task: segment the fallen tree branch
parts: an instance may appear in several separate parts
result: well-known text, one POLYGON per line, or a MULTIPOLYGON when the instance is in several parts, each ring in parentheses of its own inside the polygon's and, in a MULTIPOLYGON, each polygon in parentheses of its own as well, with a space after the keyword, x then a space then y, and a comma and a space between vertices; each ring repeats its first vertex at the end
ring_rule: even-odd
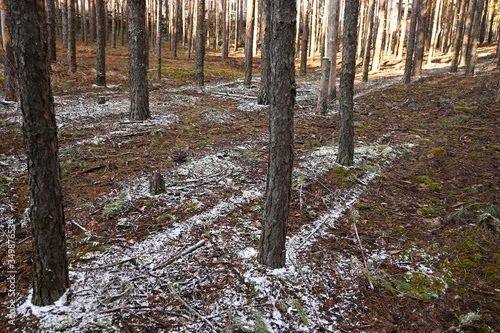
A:
POLYGON ((131 257, 118 262, 117 262, 102 266, 87 268, 71 268, 68 270, 73 271, 82 272, 95 270, 107 268, 117 266, 130 261, 137 259, 137 257, 131 257))
MULTIPOLYGON (((368 269, 366 258, 364 253, 364 249, 363 247, 358 233, 357 228, 355 223, 353 223, 353 225, 356 237, 358 241, 362 256, 363 262, 366 272, 365 274, 368 275, 369 270, 368 269)), ((369 276, 367 276, 367 279, 369 283, 372 290, 374 290, 374 287, 372 282, 369 276)))
POLYGON ((178 254, 169 259, 168 261, 158 266, 157 266, 152 270, 157 270, 165 267, 171 264, 179 259, 184 256, 192 252, 201 247, 205 244, 206 240, 202 240, 178 254))

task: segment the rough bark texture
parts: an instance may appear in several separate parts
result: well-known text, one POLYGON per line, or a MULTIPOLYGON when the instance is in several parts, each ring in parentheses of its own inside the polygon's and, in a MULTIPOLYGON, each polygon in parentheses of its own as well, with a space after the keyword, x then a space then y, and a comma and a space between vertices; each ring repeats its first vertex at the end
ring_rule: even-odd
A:
POLYGON ((229 53, 228 32, 228 24, 227 19, 228 15, 227 0, 222 0, 221 17, 222 21, 221 23, 222 45, 222 49, 221 53, 222 59, 224 59, 228 58, 229 53))
POLYGON ((196 38, 196 53, 195 57, 196 69, 196 77, 198 86, 204 86, 204 70, 205 48, 205 12, 205 0, 198 0, 197 15, 196 38))
POLYGON ((252 78, 253 56, 253 47, 254 25, 254 10, 255 0, 247 0, 247 18, 246 27, 245 50, 245 71, 244 86, 250 86, 252 78))
POLYGON ((459 18, 457 22, 458 27, 454 41, 453 55, 450 67, 450 72, 455 73, 458 71, 458 66, 460 58, 460 54, 462 47, 464 33, 465 29, 465 25, 466 7, 467 0, 462 0, 461 2, 459 14, 459 18))
POLYGON ((4 69, 5 101, 17 101, 18 88, 16 67, 14 55, 14 51, 12 47, 11 40, 10 25, 9 20, 7 16, 7 8, 5 0, 0 0, 1 12, 2 39, 4 55, 4 69))
POLYGON ((68 70, 72 73, 76 72, 77 68, 76 55, 76 25, 75 4, 75 0, 68 0, 68 70))
POLYGON ((147 46, 146 17, 146 0, 129 0, 129 10, 128 14, 129 24, 129 62, 130 92, 130 103, 129 120, 141 121, 150 118, 149 101, 149 94, 147 74, 147 46))
POLYGON ((328 58, 323 58, 322 63, 322 74, 320 83, 320 87, 317 104, 317 109, 321 115, 327 115, 328 107, 328 93, 329 77, 331 69, 331 60, 328 58))
POLYGON ((50 69, 47 48, 44 8, 43 0, 8 0, 9 11, 14 47, 18 69, 20 100, 20 106, 23 116, 23 129, 26 147, 30 190, 30 217, 32 225, 33 243, 33 304, 44 305, 52 304, 61 297, 69 286, 68 267, 66 252, 65 224, 59 166, 57 131, 50 78, 50 69))
POLYGON ((372 44, 373 40, 374 20, 375 0, 369 0, 368 9, 368 15, 367 32, 365 44, 365 51, 364 56, 363 65, 362 82, 368 82, 368 76, 370 67, 371 53, 372 44))
POLYGON ((425 42, 427 30, 427 16, 429 4, 429 0, 420 0, 420 4, 417 19, 417 32, 415 48, 414 60, 413 69, 414 75, 418 76, 422 76, 423 58, 424 56, 425 42))
POLYGON ((338 36, 339 24, 339 20, 340 0, 330 0, 330 4, 328 22, 328 31, 327 33, 328 37, 326 55, 330 60, 330 68, 329 79, 328 94, 327 99, 330 101, 335 100, 337 96, 336 86, 337 66, 338 36))
POLYGON ((261 50, 261 79, 257 103, 263 105, 270 105, 270 88, 271 76, 270 60, 271 26, 271 18, 269 9, 271 5, 271 0, 261 0, 261 16, 263 20, 264 24, 264 38, 261 50))
POLYGON ((96 0, 95 4, 96 12, 96 63, 96 86, 106 86, 106 72, 105 49, 106 44, 105 23, 105 15, 104 0, 96 0))
POLYGON ((422 0, 414 0, 413 5, 411 19, 410 28, 410 32, 409 36, 405 62, 404 78, 403 79, 405 84, 410 84, 411 80, 413 65, 413 59, 415 51, 416 35, 417 19, 417 15, 421 1, 422 0))
POLYGON ((55 9, 54 0, 46 0, 47 24, 47 33, 48 49, 49 59, 52 61, 56 61, 56 37, 57 39, 56 32, 56 16, 55 9))
POLYGON ((346 1, 344 13, 344 29, 341 76, 339 89, 340 91, 339 103, 340 107, 339 112, 340 117, 339 132, 339 149, 337 159, 337 163, 348 166, 353 165, 354 147, 354 139, 353 110, 354 106, 353 97, 356 62, 357 26, 359 4, 359 0, 352 0, 346 1))
POLYGON ((477 60, 477 50, 479 42, 480 27, 481 23, 481 19, 484 7, 484 0, 477 0, 475 11, 474 20, 472 28, 470 45, 467 54, 467 58, 465 76, 474 76, 475 67, 477 60))
POLYGON ((295 77, 294 60, 295 54, 293 41, 295 36, 296 26, 296 0, 276 0, 271 3, 272 34, 270 47, 271 55, 271 66, 272 70, 271 79, 270 131, 269 156, 266 190, 266 199, 260 244, 259 263, 275 268, 284 266, 286 259, 285 243, 288 220, 289 205, 290 201, 293 160, 293 109, 295 101, 295 77))

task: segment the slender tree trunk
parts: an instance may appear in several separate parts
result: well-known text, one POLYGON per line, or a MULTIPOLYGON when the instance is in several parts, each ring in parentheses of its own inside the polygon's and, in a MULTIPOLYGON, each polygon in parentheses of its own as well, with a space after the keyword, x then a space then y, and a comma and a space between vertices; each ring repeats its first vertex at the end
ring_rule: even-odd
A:
POLYGON ((69 72, 73 73, 77 71, 76 54, 76 27, 75 4, 75 0, 68 0, 68 68, 69 72))
POLYGON ((254 33, 253 35, 254 25, 254 10, 255 0, 247 0, 247 16, 246 27, 245 50, 245 71, 244 86, 251 86, 252 75, 253 59, 253 39, 254 33))
POLYGON ((162 36, 161 32, 162 12, 162 0, 156 0, 158 1, 157 6, 157 10, 156 31, 156 45, 157 67, 157 77, 159 81, 161 79, 162 65, 162 36))
POLYGON ((49 61, 47 47, 44 5, 43 0, 8 0, 9 20, 12 24, 11 29, 18 70, 20 101, 20 106, 23 116, 23 129, 28 165, 28 173, 30 189, 30 217, 32 225, 33 247, 33 304, 42 306, 52 304, 62 296, 69 286, 68 265, 66 250, 65 222, 58 150, 57 128, 51 86, 49 61))
POLYGON ((205 24, 205 0, 198 0, 197 14, 196 41, 196 55, 195 59, 196 65, 196 71, 197 85, 201 87, 204 86, 204 69, 205 47, 206 43, 205 24))
POLYGON ((90 37, 92 41, 96 41, 96 3, 95 5, 96 0, 89 0, 89 29, 90 37))
POLYGON ((46 0, 47 25, 47 31, 48 49, 49 59, 52 61, 56 61, 56 20, 54 0, 46 0))
POLYGON ((222 49, 221 53, 222 59, 227 59, 229 54, 228 30, 228 8, 227 4, 228 0, 222 0, 222 20, 221 24, 222 30, 221 32, 222 36, 222 49))
POLYGON ((479 42, 481 44, 485 41, 486 37, 486 33, 488 21, 488 12, 489 4, 490 4, 489 0, 484 0, 484 4, 483 5, 484 9, 482 13, 482 17, 480 25, 479 42))
POLYGON ((105 23, 105 15, 104 0, 95 0, 96 22, 96 86, 106 86, 106 69, 105 48, 106 44, 105 23))
POLYGON ((421 0, 421 5, 420 3, 417 21, 417 32, 415 49, 413 71, 415 76, 422 76, 422 71, 424 54, 427 29, 427 16, 429 0, 421 0))
POLYGON ((68 48, 68 1, 72 1, 70 0, 62 0, 61 4, 61 8, 62 28, 62 45, 64 49, 68 48))
POLYGON ((387 0, 380 0, 380 8, 378 18, 378 24, 377 35, 375 39, 375 46, 372 64, 372 70, 377 72, 380 68, 380 64, 382 48, 382 44, 384 39, 384 35, 385 21, 387 17, 387 0))
POLYGON ((436 48, 438 35, 438 30, 439 18, 441 14, 441 0, 436 0, 436 3, 434 11, 434 16, 431 35, 430 44, 430 46, 428 54, 427 64, 430 65, 436 48))
MULTIPOLYGON (((398 48, 397 55, 397 60, 401 60, 403 56, 404 45, 405 43, 407 26, 407 22, 409 7, 409 0, 405 0, 403 17, 401 23, 401 31, 398 48)), ((415 4, 413 4, 413 8, 415 8, 415 4)), ((413 17, 413 11, 412 13, 412 19, 413 17)))
POLYGON ((411 20, 410 27, 410 34, 408 39, 408 43, 406 55, 404 75, 404 83, 408 85, 411 81, 412 74, 414 61, 413 60, 415 52, 416 35, 417 19, 419 9, 422 0, 414 0, 412 10, 411 20))
POLYGON ((337 95, 336 85, 337 75, 337 58, 339 34, 339 22, 340 0, 330 0, 329 7, 328 26, 327 39, 328 37, 327 46, 327 50, 326 55, 330 60, 330 70, 328 82, 329 82, 328 87, 327 100, 332 101, 336 99, 337 95))
POLYGON ((309 10, 305 10, 304 14, 303 23, 304 21, 303 28, 302 44, 301 51, 300 73, 301 77, 306 75, 307 68, 306 70, 307 65, 308 49, 309 33, 309 29, 310 19, 309 21, 310 14, 309 10))
POLYGON ((496 11, 497 1, 498 0, 493 0, 490 18, 489 22, 488 35, 487 42, 490 43, 491 43, 493 39, 494 21, 496 11))
POLYGON ((295 101, 295 78, 294 61, 295 55, 293 42, 296 31, 296 0, 275 0, 271 2, 272 25, 271 54, 271 93, 270 118, 269 155, 266 190, 266 198, 260 243, 260 249, 258 261, 262 264, 274 268, 283 267, 286 262, 286 248, 285 244, 291 195, 293 160, 293 109, 295 101))
POLYGON ((4 69, 5 101, 17 101, 18 89, 18 83, 17 74, 14 51, 12 47, 11 40, 10 23, 8 17, 8 10, 5 0, 0 0, 1 14, 2 39, 4 62, 4 69))
POLYGON ((465 30, 466 4, 468 0, 462 0, 459 13, 459 18, 457 21, 457 31, 454 42, 454 46, 452 59, 450 67, 450 72, 455 73, 458 71, 458 66, 460 59, 460 55, 462 48, 463 39, 465 30))
POLYGON ((474 22, 472 27, 471 34, 472 34, 468 53, 467 52, 466 67, 465 76, 474 76, 475 67, 477 60, 477 50, 479 42, 479 38, 481 23, 482 14, 484 9, 484 4, 485 0, 477 0, 475 9, 474 22))
POLYGON ((86 0, 81 0, 80 11, 81 31, 82 42, 86 45, 88 44, 87 21, 87 16, 86 3, 85 5, 86 0))
POLYGON ((270 61, 271 39, 272 32, 271 31, 271 16, 270 12, 271 4, 271 0, 262 0, 261 5, 261 11, 264 24, 264 38, 261 51, 261 79, 257 103, 261 105, 269 105, 271 97, 270 95, 271 73, 270 61))
POLYGON ((149 94, 147 72, 147 42, 148 44, 146 13, 146 0, 129 0, 129 9, 128 13, 129 25, 129 74, 131 87, 130 90, 130 104, 129 119, 135 121, 141 121, 150 118, 149 101, 149 94))
POLYGON ((366 39, 365 44, 365 50, 363 64, 363 69, 362 82, 368 82, 368 76, 370 67, 371 51, 374 31, 374 20, 375 0, 369 0, 368 9, 368 22, 366 39))
POLYGON ((352 165, 354 156, 354 136, 353 115, 354 103, 353 99, 354 93, 354 83, 356 64, 357 18, 358 20, 359 0, 352 0, 345 3, 344 20, 343 53, 342 51, 342 65, 340 82, 339 113, 340 118, 339 125, 339 149, 337 159, 337 163, 348 166, 352 165))
POLYGON ((471 36, 471 31, 474 19, 475 11, 476 0, 469 0, 468 5, 464 30, 463 41, 461 50, 460 61, 460 66, 466 65, 467 57, 467 53, 469 49, 470 38, 471 36))
POLYGON ((331 68, 331 62, 330 58, 325 57, 322 61, 322 74, 320 83, 320 87, 318 96, 317 107, 316 107, 320 114, 326 116, 328 109, 328 89, 329 81, 328 83, 329 75, 331 68))
POLYGON ((117 32, 117 0, 112 0, 111 19, 111 38, 110 43, 111 48, 116 48, 117 32))

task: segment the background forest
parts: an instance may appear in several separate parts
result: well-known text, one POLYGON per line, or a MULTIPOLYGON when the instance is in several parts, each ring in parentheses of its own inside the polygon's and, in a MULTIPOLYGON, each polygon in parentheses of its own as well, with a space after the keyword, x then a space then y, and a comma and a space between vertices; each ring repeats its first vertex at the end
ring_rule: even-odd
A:
POLYGON ((37 271, 37 234, 33 217, 27 126, 21 108, 15 50, 19 24, 9 24, 13 0, 0 0, 4 75, 0 83, 6 98, 0 102, 0 272, 1 332, 498 332, 500 325, 500 171, 500 71, 500 4, 495 0, 360 0, 357 17, 353 103, 354 159, 351 165, 338 164, 341 98, 338 82, 345 75, 344 0, 297 0, 294 46, 293 168, 286 238, 286 265, 275 269, 259 264, 269 162, 270 126, 274 118, 270 108, 267 55, 279 39, 264 40, 271 11, 263 0, 145 0, 41 0, 47 32, 47 61, 56 127, 63 203, 67 283, 55 304, 42 306, 34 291, 37 271))

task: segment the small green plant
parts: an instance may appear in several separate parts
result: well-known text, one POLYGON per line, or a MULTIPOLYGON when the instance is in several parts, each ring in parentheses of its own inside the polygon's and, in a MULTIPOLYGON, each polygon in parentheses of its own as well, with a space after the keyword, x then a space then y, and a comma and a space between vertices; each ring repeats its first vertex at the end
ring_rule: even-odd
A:
POLYGON ((112 217, 117 215, 125 209, 128 203, 128 194, 125 190, 118 195, 118 198, 111 202, 105 205, 102 213, 103 217, 108 218, 112 217))
POLYGON ((157 223, 164 224, 164 223, 166 224, 174 222, 177 220, 177 217, 174 215, 170 213, 165 213, 155 218, 155 220, 157 223))
POLYGON ((303 323, 307 326, 311 326, 311 324, 309 320, 306 312, 303 306, 299 301, 295 300, 292 301, 292 306, 299 314, 303 323))
POLYGON ((485 156, 485 153, 477 151, 474 151, 470 153, 470 156, 474 158, 480 158, 485 156))

